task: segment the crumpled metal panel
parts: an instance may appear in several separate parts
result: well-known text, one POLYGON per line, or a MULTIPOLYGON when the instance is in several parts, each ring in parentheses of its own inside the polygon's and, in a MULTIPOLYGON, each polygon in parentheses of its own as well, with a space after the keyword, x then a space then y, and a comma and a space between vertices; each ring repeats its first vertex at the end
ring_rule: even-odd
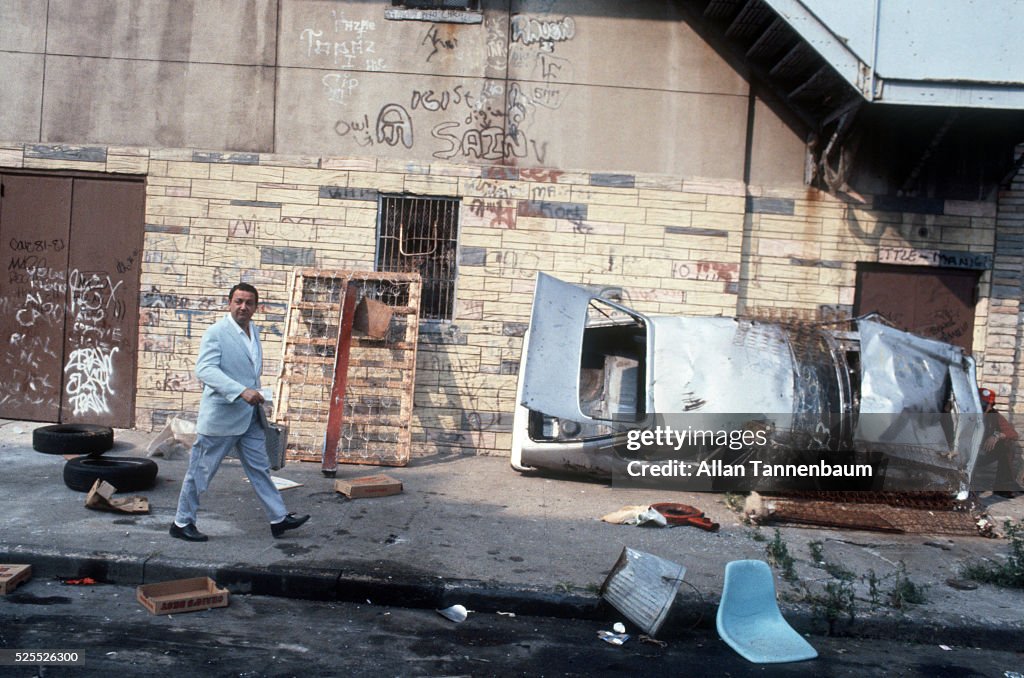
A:
POLYGON ((686 571, 684 566, 648 553, 625 547, 602 587, 601 595, 628 619, 650 636, 655 636, 668 615, 686 571))
MULTIPOLYGON (((588 289, 562 281, 543 273, 538 273, 526 350, 530 359, 525 361, 521 402, 524 406, 561 419, 580 422, 589 419, 580 409, 579 368, 588 307, 592 299, 600 298, 588 289)), ((601 302, 621 310, 642 321, 646 320, 643 316, 602 298, 601 302)))
POLYGON ((664 413, 710 412, 715 413, 793 413, 794 383, 794 361, 784 333, 778 326, 719 317, 655 317, 650 320, 655 327, 653 367, 650 371, 654 411, 664 413))
POLYGON ((891 328, 878 322, 867 319, 858 322, 861 358, 861 395, 856 438, 858 442, 882 446, 890 452, 912 459, 941 466, 944 458, 949 460, 948 466, 962 470, 970 477, 981 440, 980 418, 981 408, 974 383, 974 362, 958 347, 891 328), (951 451, 950 433, 942 427, 943 408, 951 389, 956 405, 956 412, 947 414, 953 425, 951 451))

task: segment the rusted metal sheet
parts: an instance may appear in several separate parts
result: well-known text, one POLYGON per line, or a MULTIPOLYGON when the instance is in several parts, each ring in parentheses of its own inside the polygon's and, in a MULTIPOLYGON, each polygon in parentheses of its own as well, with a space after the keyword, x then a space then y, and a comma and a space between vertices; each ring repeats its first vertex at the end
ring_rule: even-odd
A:
POLYGON ((66 286, 72 189, 71 180, 64 178, 12 175, 0 175, 4 194, 0 202, 0 241, 5 253, 5 278, 0 290, 0 418, 54 422, 59 420, 61 402, 66 286))
POLYGON ((290 297, 282 364, 275 399, 277 420, 290 426, 288 458, 319 462, 328 473, 337 462, 405 466, 411 454, 411 425, 419 317, 420 281, 417 274, 304 269, 296 272, 290 297), (389 306, 393 317, 383 338, 352 331, 346 370, 337 349, 344 348, 342 324, 351 323, 357 303, 364 298, 372 298, 389 306), (343 310, 350 301, 353 311, 343 310))
POLYGON ((61 421, 99 424, 122 428, 131 428, 134 406, 139 286, 144 214, 144 185, 139 182, 91 180, 75 178, 71 220, 72 241, 69 255, 63 376, 64 382, 61 421))
POLYGON ((757 523, 789 523, 874 531, 919 534, 944 534, 977 535, 979 531, 976 517, 965 511, 922 509, 882 504, 841 502, 765 496, 754 493, 748 499, 743 512, 757 523))
POLYGON ((330 404, 325 442, 321 466, 323 472, 334 474, 337 466, 337 451, 341 439, 344 420, 344 406, 356 303, 358 292, 355 286, 349 282, 345 289, 339 333, 336 348, 334 376, 330 399, 330 404))
POLYGON ((144 186, 141 182, 10 174, 0 176, 4 187, 0 213, 0 242, 8 248, 7 277, 0 296, 0 416, 8 418, 98 424, 126 428, 131 426, 133 413, 139 277, 144 215, 144 186))

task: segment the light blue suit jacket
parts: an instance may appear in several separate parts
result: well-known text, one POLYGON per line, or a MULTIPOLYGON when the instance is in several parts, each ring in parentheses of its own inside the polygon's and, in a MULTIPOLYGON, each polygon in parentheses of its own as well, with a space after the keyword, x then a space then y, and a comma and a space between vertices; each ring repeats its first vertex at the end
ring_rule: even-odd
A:
POLYGON ((262 370, 262 351, 256 326, 251 323, 249 327, 256 344, 256 361, 251 358, 249 349, 231 316, 227 314, 204 332, 194 373, 204 384, 196 427, 197 433, 213 436, 242 435, 251 424, 254 406, 239 397, 246 388, 260 389, 260 377, 262 370))

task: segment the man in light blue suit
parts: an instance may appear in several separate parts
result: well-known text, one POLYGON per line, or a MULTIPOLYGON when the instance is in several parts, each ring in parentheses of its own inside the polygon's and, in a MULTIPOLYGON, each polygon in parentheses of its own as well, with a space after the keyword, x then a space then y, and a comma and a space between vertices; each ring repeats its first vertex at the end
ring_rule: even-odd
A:
POLYGON ((309 515, 298 517, 288 513, 280 494, 270 477, 264 430, 265 422, 261 407, 264 399, 260 391, 260 377, 262 370, 262 352, 257 329, 250 321, 258 305, 258 290, 248 283, 238 283, 229 292, 228 313, 204 333, 194 374, 204 383, 196 428, 198 437, 191 450, 189 466, 182 484, 174 522, 170 528, 170 536, 188 541, 205 541, 209 538, 196 528, 196 518, 200 497, 206 490, 225 456, 237 446, 244 470, 265 510, 274 537, 300 526, 309 519, 309 515))

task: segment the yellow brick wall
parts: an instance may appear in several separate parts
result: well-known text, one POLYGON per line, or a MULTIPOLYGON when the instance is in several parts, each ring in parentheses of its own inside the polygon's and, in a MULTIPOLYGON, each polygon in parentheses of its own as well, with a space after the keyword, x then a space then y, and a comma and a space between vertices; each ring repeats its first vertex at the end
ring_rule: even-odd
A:
MULTIPOLYGON (((260 287, 266 385, 272 387, 279 367, 288 280, 295 267, 373 269, 377 210, 373 191, 460 197, 459 261, 454 319, 449 323, 425 324, 420 336, 415 397, 413 455, 453 450, 508 455, 518 367, 536 273, 543 271, 571 282, 608 287, 636 310, 651 314, 730 315, 741 313, 787 319, 849 313, 853 303, 857 262, 886 261, 900 253, 945 250, 993 254, 996 218, 992 204, 951 202, 940 216, 866 209, 811 190, 786 193, 729 182, 661 176, 611 175, 451 164, 421 165, 361 158, 314 158, 248 154, 200 154, 189 150, 108 148, 105 163, 57 162, 47 168, 146 174, 145 248, 141 284, 136 426, 149 430, 174 413, 197 409, 199 389, 192 371, 201 333, 223 312, 226 290, 241 279, 260 287)), ((974 345, 998 353, 1006 342, 987 340, 989 273, 983 274, 974 345)), ((0 161, 9 166, 28 166, 16 146, 0 146, 0 161)), ((984 375, 984 350, 978 349, 984 375)))

